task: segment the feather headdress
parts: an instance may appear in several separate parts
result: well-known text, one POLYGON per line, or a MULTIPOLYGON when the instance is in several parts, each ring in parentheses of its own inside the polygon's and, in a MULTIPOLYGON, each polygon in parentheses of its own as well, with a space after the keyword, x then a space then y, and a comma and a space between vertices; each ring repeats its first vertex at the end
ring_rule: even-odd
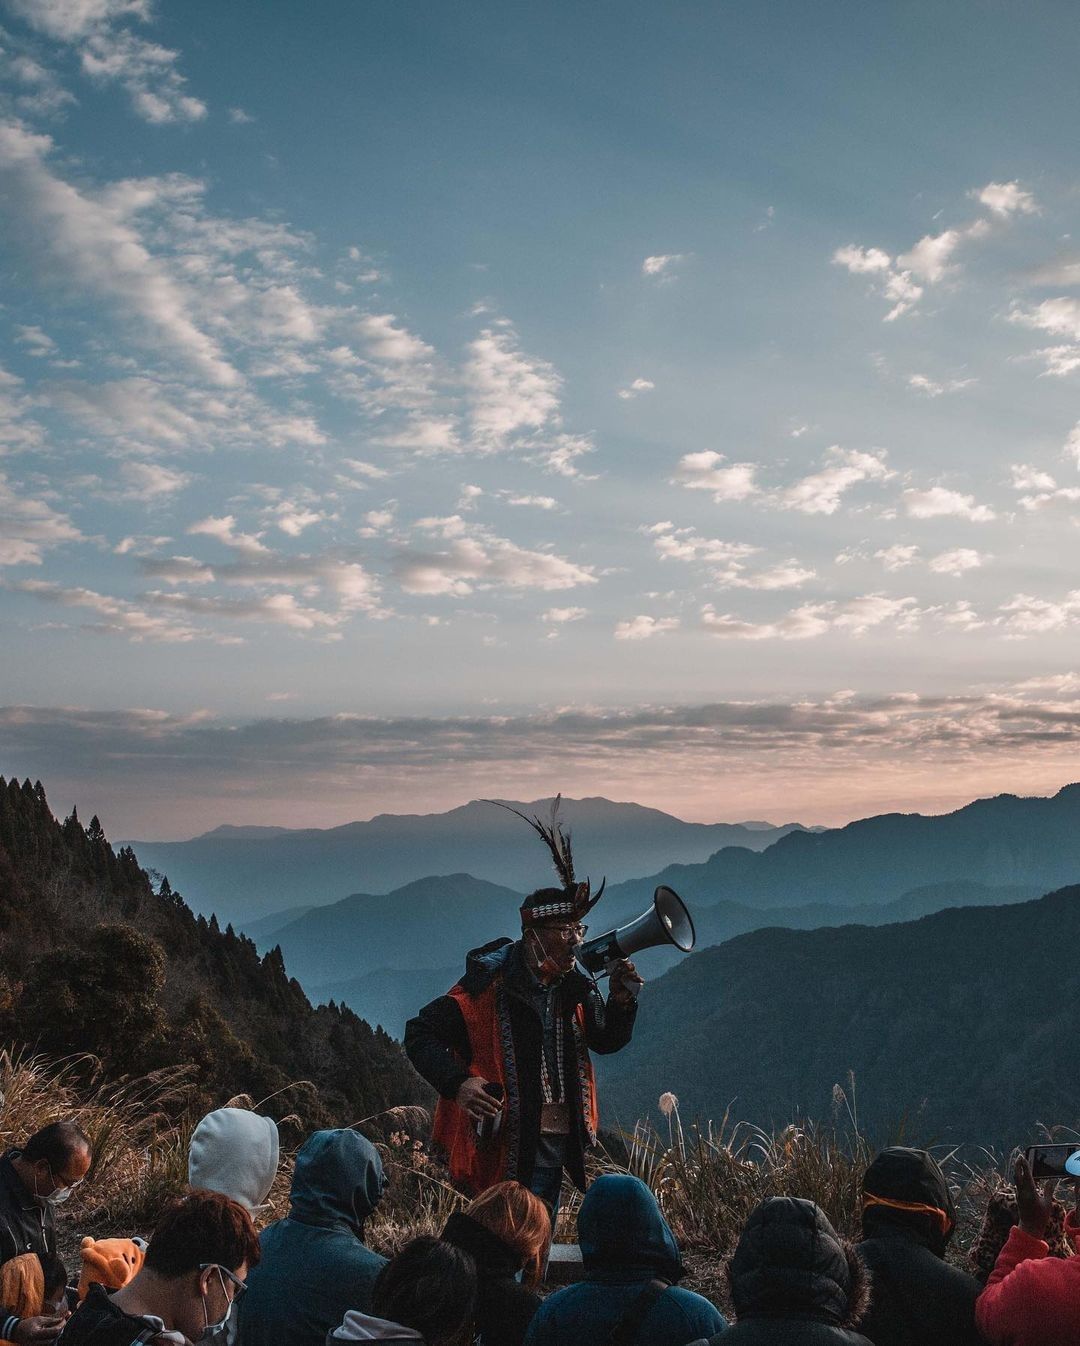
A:
POLYGON ((588 879, 580 883, 576 880, 570 831, 563 828, 559 815, 561 792, 553 800, 547 822, 535 815, 529 816, 511 805, 495 800, 484 800, 518 816, 537 832, 550 852, 561 890, 550 888, 537 890, 528 897, 520 910, 523 926, 551 919, 581 920, 602 896, 607 880, 603 880, 595 896, 591 896, 591 885, 588 879))

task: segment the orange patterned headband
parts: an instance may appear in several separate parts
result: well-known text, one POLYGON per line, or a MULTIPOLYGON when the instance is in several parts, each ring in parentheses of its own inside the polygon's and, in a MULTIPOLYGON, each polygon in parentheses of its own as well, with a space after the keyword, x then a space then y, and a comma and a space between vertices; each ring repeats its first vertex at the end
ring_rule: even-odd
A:
POLYGON ((904 1202, 874 1195, 866 1192, 863 1199, 863 1210, 873 1206, 881 1206, 909 1213, 929 1215, 936 1218, 940 1223, 943 1234, 948 1234, 952 1227, 953 1223, 947 1212, 940 1208, 925 1204, 904 1202))

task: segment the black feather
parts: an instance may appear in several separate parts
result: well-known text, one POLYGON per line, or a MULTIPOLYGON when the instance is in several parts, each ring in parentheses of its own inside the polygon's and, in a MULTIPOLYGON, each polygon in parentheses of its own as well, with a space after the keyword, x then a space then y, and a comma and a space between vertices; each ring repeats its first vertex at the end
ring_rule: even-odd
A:
POLYGON ((561 792, 552 802, 550 820, 546 825, 537 815, 529 816, 508 804, 494 800, 483 801, 505 809, 514 814, 530 825, 542 838, 550 851, 555 869, 563 889, 569 892, 576 888, 570 833, 563 831, 558 815, 561 798, 561 792))

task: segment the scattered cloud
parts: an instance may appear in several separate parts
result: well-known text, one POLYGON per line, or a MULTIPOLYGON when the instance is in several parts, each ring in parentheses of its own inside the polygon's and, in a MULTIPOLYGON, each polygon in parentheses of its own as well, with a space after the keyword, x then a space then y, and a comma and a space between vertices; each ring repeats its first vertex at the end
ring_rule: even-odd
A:
POLYGON ((227 547, 251 555, 258 555, 267 553, 269 549, 261 542, 260 536, 237 531, 235 517, 231 515, 217 517, 210 516, 188 527, 187 532, 191 535, 202 535, 212 537, 227 547))
POLYGON ((924 490, 910 489, 904 492, 907 513, 912 517, 922 519, 946 517, 957 517, 973 522, 989 522, 996 517, 995 512, 988 506, 976 503, 973 496, 942 487, 937 486, 924 490))
POLYGON ((757 494, 760 489, 755 480, 757 469, 755 464, 743 462, 722 466, 726 461, 725 455, 714 451, 708 450, 683 455, 680 459, 673 479, 674 483, 693 490, 702 490, 710 492, 717 503, 743 500, 757 494))
POLYGON ((132 499, 156 499, 172 496, 190 484, 193 479, 191 474, 154 463, 129 461, 122 464, 120 470, 125 495, 132 499))
POLYGON ((932 398, 961 391, 976 384, 978 380, 974 378, 956 379, 941 381, 934 380, 921 374, 913 374, 908 379, 908 386, 913 390, 932 398))
POLYGON ((676 618, 656 618, 646 615, 638 615, 631 619, 618 622, 613 633, 616 640, 644 640, 677 629, 680 621, 676 618))
POLYGON ((642 274, 646 276, 664 279, 671 279, 675 269, 685 258, 685 254, 674 253, 672 254, 659 254, 647 256, 642 263, 642 274))
POLYGON ((839 508, 842 496, 855 485, 865 481, 886 480, 895 475, 885 464, 883 452, 867 453, 855 450, 845 450, 835 444, 826 451, 826 466, 820 471, 804 478, 781 493, 778 501, 784 508, 797 510, 803 513, 833 515, 839 508))
POLYGON ((46 551, 66 543, 81 541, 83 535, 68 516, 56 510, 46 500, 22 493, 0 473, 0 566, 41 565, 46 551))
POLYGON ((717 613, 712 604, 702 608, 701 623, 706 631, 721 638, 756 641, 814 639, 834 630, 852 636, 861 636, 871 629, 890 623, 897 631, 909 631, 917 624, 920 614, 913 597, 894 598, 883 594, 867 594, 839 602, 804 603, 774 621, 757 622, 740 618, 730 613, 717 613))
POLYGON ((880 549, 874 552, 874 558, 879 560, 887 571, 894 572, 904 569, 915 563, 919 552, 918 546, 910 544, 894 544, 888 547, 880 549))
POLYGON ((616 395, 622 400, 632 400, 642 393, 654 390, 656 384, 652 381, 641 377, 634 379, 630 384, 619 389, 616 395))
POLYGON ((987 558, 974 549, 968 548, 957 548, 939 554, 928 562, 929 568, 936 573, 959 577, 971 570, 982 566, 987 558))
POLYGON ((547 609, 541 616, 541 621, 551 624, 561 625, 578 621, 584 619, 588 614, 588 609, 578 606, 570 607, 555 607, 547 609))
POLYGON ((1031 192, 1021 187, 1017 180, 1006 183, 989 183, 981 189, 974 191, 970 194, 994 214, 1004 218, 1014 214, 1038 214, 1038 206, 1031 192))
POLYGON ((459 515, 419 520, 416 529, 444 542, 444 546, 433 549, 410 547, 403 549, 397 559, 395 569, 403 589, 410 594, 465 595, 477 590, 503 587, 560 590, 597 582, 593 567, 576 564, 551 552, 526 549, 480 525, 470 524, 459 515))
POLYGON ((484 330, 469 346, 469 358, 463 373, 468 396, 473 448, 485 453, 499 452, 506 448, 513 437, 540 430, 557 418, 562 380, 549 362, 528 357, 521 351, 515 332, 509 327, 492 327, 484 330))

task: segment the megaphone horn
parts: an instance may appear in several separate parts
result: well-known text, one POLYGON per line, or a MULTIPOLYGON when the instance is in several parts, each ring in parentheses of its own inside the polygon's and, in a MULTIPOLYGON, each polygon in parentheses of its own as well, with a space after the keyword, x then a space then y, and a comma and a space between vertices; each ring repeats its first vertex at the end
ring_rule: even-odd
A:
POLYGON ((657 886, 651 906, 637 918, 623 926, 585 942, 578 951, 578 961, 594 976, 603 975, 611 964, 644 948, 672 945, 684 952, 692 951, 696 938, 693 921, 684 903, 670 887, 657 886))

